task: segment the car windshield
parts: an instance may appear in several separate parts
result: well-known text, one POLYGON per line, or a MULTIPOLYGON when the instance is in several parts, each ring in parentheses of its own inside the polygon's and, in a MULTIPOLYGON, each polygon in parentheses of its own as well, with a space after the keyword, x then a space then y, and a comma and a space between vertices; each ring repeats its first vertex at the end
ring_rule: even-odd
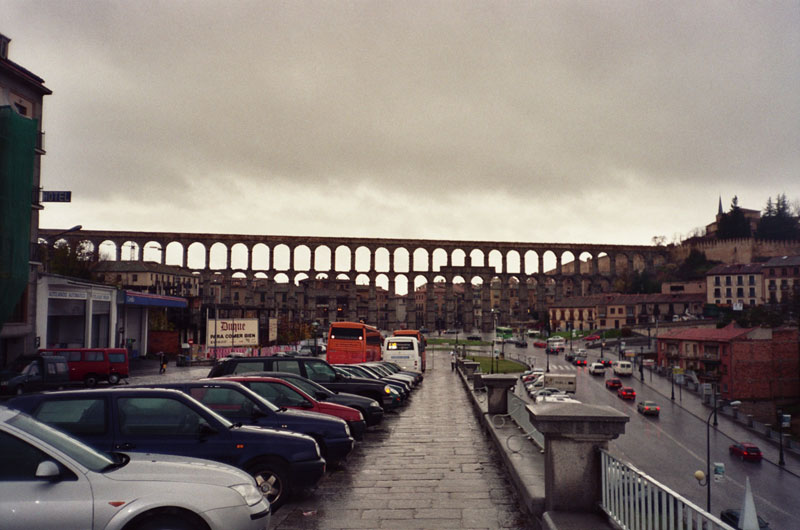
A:
POLYGON ((312 396, 316 396, 318 392, 322 392, 327 396, 334 395, 331 391, 313 381, 307 379, 296 377, 285 377, 284 379, 294 385, 308 394, 312 396))
POLYGON ((117 466, 118 460, 111 454, 94 449, 65 433, 36 420, 24 414, 20 413, 8 420, 8 424, 36 438, 41 440, 70 457, 83 466, 95 472, 101 472, 106 469, 117 466))

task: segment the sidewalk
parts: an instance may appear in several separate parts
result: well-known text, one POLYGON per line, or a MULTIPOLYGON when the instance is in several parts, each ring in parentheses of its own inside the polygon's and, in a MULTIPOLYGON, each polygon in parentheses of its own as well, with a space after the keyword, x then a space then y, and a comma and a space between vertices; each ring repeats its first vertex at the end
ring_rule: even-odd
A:
MULTIPOLYGON (((757 444, 762 451, 765 461, 777 466, 779 461, 779 446, 777 441, 769 439, 760 433, 735 420, 731 416, 721 413, 719 409, 717 414, 718 424, 717 430, 727 436, 733 441, 750 441, 757 444)), ((676 384, 674 388, 675 403, 705 423, 708 419, 713 409, 709 406, 704 404, 700 395, 693 392, 676 384)), ((638 370, 633 374, 631 382, 641 384, 650 388, 664 396, 664 401, 671 400, 673 389, 671 380, 659 375, 649 369, 644 370, 644 382, 640 378, 638 370)), ((800 477, 800 455, 787 449, 786 445, 784 445, 785 470, 800 477)))

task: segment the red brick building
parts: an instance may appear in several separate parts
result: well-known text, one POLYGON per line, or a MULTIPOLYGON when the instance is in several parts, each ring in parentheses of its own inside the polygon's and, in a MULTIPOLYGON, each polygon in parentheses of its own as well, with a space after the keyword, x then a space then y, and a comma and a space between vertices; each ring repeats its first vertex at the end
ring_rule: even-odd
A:
POLYGON ((695 328, 671 331, 658 337, 658 365, 664 367, 675 366, 695 372, 701 382, 717 383, 722 399, 739 400, 743 401, 742 410, 757 416, 772 416, 776 404, 781 405, 800 399, 800 346, 797 328, 737 328, 732 324, 722 329, 695 328))

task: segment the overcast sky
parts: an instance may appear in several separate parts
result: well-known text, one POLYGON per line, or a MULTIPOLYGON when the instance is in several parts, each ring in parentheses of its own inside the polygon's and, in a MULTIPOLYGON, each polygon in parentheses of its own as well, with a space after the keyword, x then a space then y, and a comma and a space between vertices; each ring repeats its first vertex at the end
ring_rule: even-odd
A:
POLYGON ((42 184, 45 190, 72 190, 72 204, 48 203, 40 218, 42 227, 104 229, 327 236, 649 244, 654 235, 671 239, 713 221, 720 195, 726 210, 735 194, 744 208, 763 209, 768 197, 785 192, 792 202, 800 197, 800 2, 715 1, 455 2, 438 1, 127 1, 0 0, 0 32, 12 39, 9 58, 43 78, 53 94, 45 98, 46 155, 43 159, 42 184))

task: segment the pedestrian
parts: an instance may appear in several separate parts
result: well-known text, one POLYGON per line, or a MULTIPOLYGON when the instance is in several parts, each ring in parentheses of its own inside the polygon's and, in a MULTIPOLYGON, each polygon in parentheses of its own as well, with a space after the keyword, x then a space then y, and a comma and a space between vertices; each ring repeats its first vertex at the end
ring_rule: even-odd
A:
POLYGON ((454 349, 453 351, 452 349, 450 353, 451 361, 451 371, 455 371, 456 361, 456 357, 454 349))
POLYGON ((163 375, 166 371, 167 362, 166 359, 164 352, 160 352, 159 355, 159 373, 163 375))

